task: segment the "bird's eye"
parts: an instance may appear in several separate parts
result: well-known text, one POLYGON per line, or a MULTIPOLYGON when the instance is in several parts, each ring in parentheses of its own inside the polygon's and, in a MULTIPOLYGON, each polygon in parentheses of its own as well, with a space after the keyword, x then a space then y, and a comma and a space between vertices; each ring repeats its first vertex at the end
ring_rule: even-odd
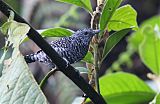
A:
POLYGON ((88 33, 89 32, 84 32, 84 35, 87 35, 88 33))

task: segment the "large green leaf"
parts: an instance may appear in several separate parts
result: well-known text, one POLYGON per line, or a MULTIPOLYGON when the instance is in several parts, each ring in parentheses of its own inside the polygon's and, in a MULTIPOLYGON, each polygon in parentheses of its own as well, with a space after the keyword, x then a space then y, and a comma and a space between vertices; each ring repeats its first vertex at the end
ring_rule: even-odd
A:
POLYGON ((74 4, 81 7, 86 9, 87 10, 91 13, 93 12, 90 0, 56 0, 60 2, 64 2, 74 4))
MULTIPOLYGON (((63 28, 57 27, 59 28, 52 28, 41 30, 37 30, 39 33, 40 34, 44 37, 64 37, 71 36, 72 35, 74 31, 73 31, 69 29, 63 28)), ((27 37, 22 41, 24 42, 29 40, 29 38, 27 37)))
POLYGON ((68 29, 62 28, 49 28, 51 29, 47 29, 40 34, 44 37, 64 37, 69 36, 73 34, 73 31, 68 29))
POLYGON ((106 26, 107 28, 108 23, 115 11, 118 7, 122 1, 123 0, 107 0, 104 6, 101 17, 100 18, 100 28, 101 30, 105 30, 106 26))
POLYGON ((101 60, 104 60, 108 54, 117 43, 129 32, 132 28, 129 28, 125 29, 118 31, 114 33, 110 36, 109 37, 106 41, 105 46, 103 52, 103 59, 101 60))
POLYGON ((134 75, 127 73, 121 72, 120 72, 113 74, 109 74, 104 76, 101 78, 100 79, 100 85, 101 93, 107 102, 109 104, 146 104, 153 99, 155 95, 156 95, 154 91, 150 89, 146 83, 145 83, 140 79, 134 75))
POLYGON ((47 104, 47 101, 45 97, 40 89, 28 67, 25 61, 24 62, 24 58, 20 53, 18 54, 12 54, 17 58, 15 58, 11 60, 5 61, 10 64, 6 64, 4 69, 3 70, 2 77, 1 75, 0 82, 1 86, 0 87, 0 104, 36 104, 47 104), (9 67, 6 67, 7 66, 9 67))
POLYGON ((135 10, 129 5, 124 5, 126 6, 123 6, 119 8, 116 10, 108 24, 108 28, 109 32, 111 30, 118 31, 122 29, 128 28, 132 28, 131 27, 135 30, 139 29, 138 28, 136 20, 137 14, 135 10))
POLYGON ((140 56, 145 65, 149 67, 152 71, 153 72, 156 74, 160 75, 160 28, 157 24, 154 28, 151 26, 146 26, 146 28, 144 30, 143 35, 144 33, 144 38, 139 48, 140 56))
POLYGON ((25 33, 26 35, 30 28, 27 24, 19 23, 13 20, 8 22, 4 25, 1 28, 6 35, 8 35, 8 40, 6 40, 10 42, 10 45, 13 44, 13 50, 11 58, 8 58, 10 59, 4 61, 4 63, 2 75, 0 78, 0 104, 42 104, 46 104, 48 103, 44 95, 40 89, 26 63, 23 56, 20 53, 19 49, 19 45, 24 38, 25 38, 25 33), (8 26, 8 30, 7 28, 8 26))

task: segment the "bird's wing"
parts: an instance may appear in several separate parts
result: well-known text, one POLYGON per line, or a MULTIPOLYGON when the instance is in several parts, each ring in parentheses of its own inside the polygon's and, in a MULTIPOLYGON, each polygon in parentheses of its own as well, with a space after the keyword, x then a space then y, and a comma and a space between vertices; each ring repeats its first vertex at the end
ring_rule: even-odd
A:
POLYGON ((76 50, 76 45, 78 45, 76 41, 75 43, 72 39, 73 38, 62 38, 62 39, 52 42, 51 41, 51 45, 60 56, 68 60, 70 64, 75 63, 73 62, 77 61, 77 56, 78 58, 77 54, 78 54, 76 50))
POLYGON ((69 48, 69 47, 72 43, 72 38, 70 37, 65 37, 58 40, 49 42, 51 43, 49 44, 54 48, 61 48, 65 49, 69 48))

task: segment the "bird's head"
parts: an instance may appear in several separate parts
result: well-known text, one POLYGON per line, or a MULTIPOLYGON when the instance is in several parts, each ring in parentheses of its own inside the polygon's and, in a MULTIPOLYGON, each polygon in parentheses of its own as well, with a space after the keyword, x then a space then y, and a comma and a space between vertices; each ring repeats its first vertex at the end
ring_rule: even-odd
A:
POLYGON ((76 31, 73 35, 73 37, 81 39, 83 43, 89 43, 94 35, 99 33, 101 31, 99 30, 94 30, 90 28, 85 28, 87 29, 83 29, 76 31))

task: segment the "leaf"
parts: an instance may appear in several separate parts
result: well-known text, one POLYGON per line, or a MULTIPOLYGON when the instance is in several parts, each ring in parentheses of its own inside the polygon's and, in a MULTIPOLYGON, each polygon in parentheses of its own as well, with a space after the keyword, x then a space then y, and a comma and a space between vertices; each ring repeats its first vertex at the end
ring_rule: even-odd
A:
MULTIPOLYGON (((149 67, 152 72, 156 74, 160 75, 160 53, 159 55, 160 51, 160 36, 159 38, 160 34, 160 29, 158 30, 157 31, 155 26, 155 28, 154 28, 151 26, 146 26, 148 27, 144 28, 143 35, 144 33, 144 38, 142 42, 139 47, 139 50, 140 56, 144 64, 148 67, 149 67)), ((157 27, 158 28, 160 28, 160 27, 157 27)))
POLYGON ((157 94, 154 98, 149 104, 160 104, 160 93, 157 93, 157 94))
POLYGON ((47 37, 62 37, 71 36, 73 33, 73 31, 68 29, 62 28, 49 28, 51 29, 47 29, 41 33, 42 36, 47 37))
POLYGON ((160 104, 160 94, 158 94, 156 98, 156 104, 160 104))
POLYGON ((29 29, 27 24, 19 23, 15 21, 11 20, 13 21, 8 22, 5 28, 1 28, 4 32, 6 29, 6 32, 8 36, 8 41, 12 43, 13 43, 13 50, 11 58, 10 58, 7 60, 5 60, 3 68, 2 76, 0 78, 0 85, 1 83, 0 90, 0 104, 41 104, 46 104, 48 103, 44 95, 40 89, 26 63, 21 53, 20 55, 19 47, 20 41, 24 39, 26 34, 28 33, 29 29), (7 28, 8 26, 8 30, 7 28))
POLYGON ((137 30, 138 28, 137 21, 136 23, 137 15, 137 14, 135 10, 129 5, 124 5, 126 6, 123 6, 119 8, 116 10, 108 24, 108 30, 111 31, 111 30, 118 31, 122 29, 129 28, 134 28, 132 29, 137 30))
POLYGON ((128 46, 129 48, 134 50, 136 53, 138 50, 139 45, 142 41, 144 36, 143 35, 143 30, 142 32, 141 27, 138 31, 134 32, 129 36, 127 40, 128 42, 128 46))
POLYGON ((103 52, 103 57, 102 61, 106 58, 108 54, 117 43, 129 32, 132 28, 126 28, 128 29, 124 29, 116 32, 109 36, 109 37, 106 41, 105 46, 103 52))
POLYGON ((134 75, 132 74, 121 72, 117 72, 119 73, 110 74, 106 75, 101 78, 100 79, 100 87, 102 96, 104 97, 108 104, 146 104, 153 99, 155 95, 156 95, 154 91, 149 88, 149 86, 140 79, 134 75))
POLYGON ((143 32, 145 27, 149 25, 150 26, 154 27, 156 24, 160 27, 160 22, 157 21, 160 21, 160 16, 155 16, 151 18, 146 20, 141 24, 139 29, 137 29, 139 30, 133 33, 129 36, 128 41, 129 45, 128 46, 133 49, 137 52, 140 44, 143 40, 144 37, 143 32))
POLYGON ((8 39, 9 42, 10 40, 10 46, 13 42, 13 47, 19 47, 19 44, 23 41, 24 37, 26 37, 24 34, 28 33, 28 32, 30 28, 27 24, 21 23, 19 23, 15 21, 11 20, 12 21, 7 22, 2 25, 1 30, 3 34, 7 34, 10 35, 8 39), (23 37, 22 35, 23 34, 23 37))
POLYGON ((122 1, 123 0, 107 0, 105 5, 104 6, 104 10, 103 8, 102 14, 100 18, 100 30, 105 30, 106 26, 107 28, 108 23, 112 17, 115 11, 118 7, 122 1))
POLYGON ((2 77, 0 77, 0 84, 1 82, 0 91, 0 104, 22 104, 20 103, 27 104, 47 104, 47 101, 45 97, 40 89, 28 67, 25 62, 23 57, 21 54, 17 54, 16 56, 17 57, 10 61, 8 60, 9 65, 10 66, 3 69, 2 77))
POLYGON ((94 60, 93 56, 91 52, 88 52, 86 56, 84 57, 82 61, 93 64, 93 60, 94 60))
POLYGON ((153 27, 157 24, 160 28, 160 16, 158 15, 156 16, 154 16, 144 21, 141 25, 141 27, 146 27, 144 26, 149 25, 153 27))
POLYGON ((58 0, 56 1, 70 3, 70 4, 74 4, 81 7, 86 9, 87 10, 92 14, 93 11, 92 8, 90 0, 58 0))

